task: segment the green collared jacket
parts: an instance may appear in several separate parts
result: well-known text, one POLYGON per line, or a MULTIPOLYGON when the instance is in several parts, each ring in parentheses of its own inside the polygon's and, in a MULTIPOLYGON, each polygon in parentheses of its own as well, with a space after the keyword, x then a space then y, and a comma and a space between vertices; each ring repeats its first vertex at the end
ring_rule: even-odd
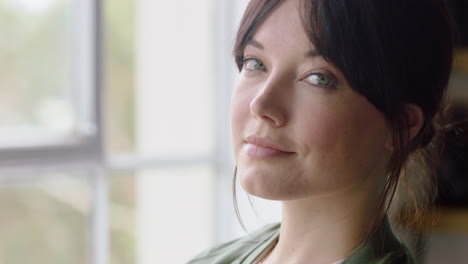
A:
MULTIPOLYGON (((279 237, 280 223, 270 224, 248 235, 211 248, 204 251, 187 263, 189 264, 253 264, 260 254, 272 243, 279 237)), ((415 264, 416 262, 407 248, 392 232, 387 218, 383 223, 373 234, 370 238, 358 246, 341 264, 415 264)))

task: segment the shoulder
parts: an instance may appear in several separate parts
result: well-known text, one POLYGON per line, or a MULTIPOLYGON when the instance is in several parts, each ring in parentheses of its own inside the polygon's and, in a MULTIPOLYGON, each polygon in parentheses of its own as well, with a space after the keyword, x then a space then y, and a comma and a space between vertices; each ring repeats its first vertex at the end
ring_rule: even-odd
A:
POLYGON ((264 243, 278 232, 280 224, 278 222, 273 224, 269 224, 247 235, 230 241, 225 243, 219 244, 211 248, 206 249, 197 255, 186 264, 206 264, 208 263, 213 264, 240 263, 241 260, 246 258, 250 253, 264 243))
POLYGON ((354 254, 349 258, 342 264, 364 264, 362 263, 371 264, 417 264, 414 258, 404 244, 402 244, 398 247, 387 248, 384 250, 375 250, 375 247, 367 247, 366 249, 362 249, 354 254))
POLYGON ((352 253, 350 257, 343 262, 343 264, 360 264, 364 263, 369 264, 417 264, 413 256, 406 246, 394 235, 388 222, 386 219, 382 225, 367 241, 362 244, 352 253))
POLYGON ((384 261, 382 261, 382 264, 417 264, 417 263, 407 248, 402 244, 400 249, 395 251, 388 254, 384 261))
POLYGON ((417 264, 417 263, 410 254, 404 253, 393 253, 395 254, 390 254, 385 258, 381 260, 376 262, 376 264, 417 264))

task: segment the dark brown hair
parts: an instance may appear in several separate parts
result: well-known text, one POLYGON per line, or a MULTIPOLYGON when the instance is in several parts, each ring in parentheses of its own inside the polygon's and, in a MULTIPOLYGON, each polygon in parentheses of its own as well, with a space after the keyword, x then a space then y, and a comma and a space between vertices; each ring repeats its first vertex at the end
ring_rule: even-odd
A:
MULTIPOLYGON (((453 47, 451 22, 445 2, 441 0, 302 0, 299 9, 305 32, 321 56, 340 71, 354 90, 362 95, 384 114, 392 130, 392 134, 396 145, 390 164, 386 185, 380 200, 378 213, 374 220, 375 226, 379 224, 389 209, 393 197, 397 192, 397 204, 400 209, 393 210, 400 224, 411 227, 419 225, 435 191, 431 183, 434 171, 441 150, 443 131, 442 105, 451 71, 453 47), (408 138, 405 104, 416 104, 423 110, 425 121, 418 135, 409 142, 404 142, 404 138, 408 138)), ((242 69, 245 46, 260 26, 282 1, 278 0, 251 0, 242 18, 235 42, 234 54, 238 69, 242 69)), ((236 212, 239 216, 235 195, 235 184, 236 178, 234 174, 234 199, 236 212)))

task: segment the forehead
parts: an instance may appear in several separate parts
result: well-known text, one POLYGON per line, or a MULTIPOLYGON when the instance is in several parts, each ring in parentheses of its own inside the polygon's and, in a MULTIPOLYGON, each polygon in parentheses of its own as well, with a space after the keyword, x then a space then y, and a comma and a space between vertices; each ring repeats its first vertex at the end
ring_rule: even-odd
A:
POLYGON ((279 5, 266 19, 260 26, 257 31, 253 36, 254 39, 262 44, 265 48, 265 50, 276 48, 282 50, 287 49, 288 51, 292 49, 302 52, 313 49, 313 45, 308 38, 303 27, 299 11, 300 1, 298 0, 289 0, 287 1, 282 1, 279 5))

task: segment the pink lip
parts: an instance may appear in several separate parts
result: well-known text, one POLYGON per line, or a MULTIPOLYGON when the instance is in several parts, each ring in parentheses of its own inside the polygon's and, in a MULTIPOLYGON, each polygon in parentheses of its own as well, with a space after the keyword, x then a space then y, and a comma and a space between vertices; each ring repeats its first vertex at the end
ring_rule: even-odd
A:
POLYGON ((282 156, 289 156, 295 153, 286 150, 277 144, 268 139, 255 136, 250 136, 246 138, 246 143, 243 148, 246 153, 252 158, 261 159, 265 159, 282 156))

